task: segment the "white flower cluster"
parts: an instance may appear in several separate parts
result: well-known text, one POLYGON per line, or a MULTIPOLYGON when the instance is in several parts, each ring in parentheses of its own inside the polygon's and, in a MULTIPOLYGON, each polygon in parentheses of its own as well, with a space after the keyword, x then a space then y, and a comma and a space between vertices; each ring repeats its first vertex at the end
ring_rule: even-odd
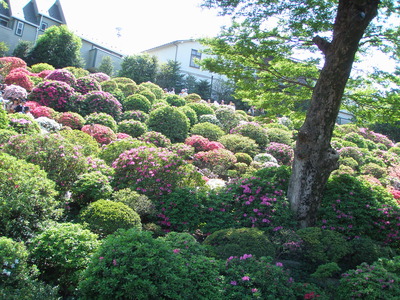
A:
POLYGON ((62 124, 60 124, 54 120, 46 117, 40 117, 34 120, 37 121, 43 131, 47 133, 50 132, 56 132, 62 129, 62 124))

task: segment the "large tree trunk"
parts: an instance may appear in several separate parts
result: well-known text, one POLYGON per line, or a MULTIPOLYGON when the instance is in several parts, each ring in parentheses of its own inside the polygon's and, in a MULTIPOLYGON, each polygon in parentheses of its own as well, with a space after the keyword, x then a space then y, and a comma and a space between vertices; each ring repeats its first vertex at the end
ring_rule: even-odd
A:
POLYGON ((330 145, 332 134, 338 114, 343 93, 350 74, 359 43, 368 25, 376 15, 379 1, 373 0, 340 0, 335 21, 332 41, 329 42, 317 36, 312 40, 325 55, 325 63, 313 92, 310 106, 304 123, 299 130, 288 193, 288 197, 292 208, 296 215, 300 227, 306 227, 315 225, 317 211, 319 207, 324 187, 332 171, 337 168, 339 155, 330 145))

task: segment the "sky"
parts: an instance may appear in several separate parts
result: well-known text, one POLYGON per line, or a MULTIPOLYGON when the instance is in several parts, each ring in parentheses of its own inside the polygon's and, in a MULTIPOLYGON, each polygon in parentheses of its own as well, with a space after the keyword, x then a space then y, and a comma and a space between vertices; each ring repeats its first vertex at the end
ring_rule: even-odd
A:
POLYGON ((127 55, 132 55, 151 48, 177 40, 204 37, 212 37, 217 35, 221 26, 230 24, 227 17, 219 17, 216 10, 204 9, 200 8, 201 0, 113 0, 109 1, 87 0, 61 0, 61 2, 68 27, 78 35, 105 46, 110 47, 127 55))

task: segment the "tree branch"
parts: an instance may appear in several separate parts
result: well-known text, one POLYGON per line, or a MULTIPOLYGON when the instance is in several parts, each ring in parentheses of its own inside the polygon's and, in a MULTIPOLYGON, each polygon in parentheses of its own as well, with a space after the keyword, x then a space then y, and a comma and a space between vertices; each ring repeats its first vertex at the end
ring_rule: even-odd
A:
POLYGON ((324 55, 326 55, 328 50, 329 50, 331 43, 317 35, 312 40, 315 45, 322 51, 324 55))

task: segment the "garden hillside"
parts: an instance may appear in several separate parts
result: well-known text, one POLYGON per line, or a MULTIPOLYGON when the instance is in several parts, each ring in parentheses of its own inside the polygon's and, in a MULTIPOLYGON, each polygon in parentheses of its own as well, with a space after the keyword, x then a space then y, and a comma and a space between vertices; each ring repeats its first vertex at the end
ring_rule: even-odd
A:
POLYGON ((400 299, 400 144, 379 132, 349 124, 335 126, 331 146, 340 153, 339 168, 332 173, 325 188, 315 226, 299 229, 287 200, 287 192, 293 158, 293 149, 298 130, 297 123, 285 117, 270 119, 255 117, 233 106, 210 103, 196 94, 181 96, 166 93, 153 82, 137 83, 126 77, 113 77, 72 67, 57 69, 47 64, 27 65, 23 60, 13 57, 0 58, 4 77, 3 104, 0 108, 0 260, 0 299, 283 299, 400 299), (19 104, 23 109, 16 113, 19 104))

